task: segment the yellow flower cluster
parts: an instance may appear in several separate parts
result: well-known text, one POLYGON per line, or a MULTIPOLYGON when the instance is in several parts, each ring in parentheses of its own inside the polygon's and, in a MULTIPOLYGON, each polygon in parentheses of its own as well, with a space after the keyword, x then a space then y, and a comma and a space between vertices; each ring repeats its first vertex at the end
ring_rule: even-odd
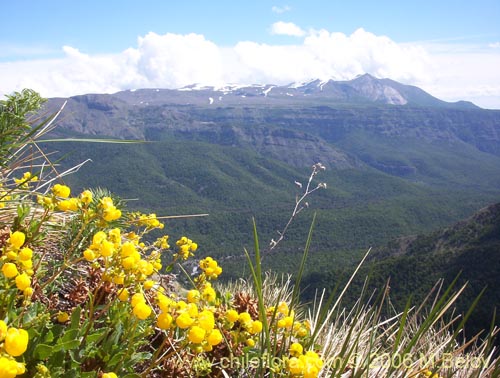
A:
POLYGON ((267 309, 267 313, 270 317, 274 316, 276 321, 276 327, 281 330, 297 338, 302 338, 306 337, 309 333, 310 326, 307 320, 301 323, 295 320, 295 312, 291 310, 286 302, 283 301, 279 303, 277 308, 273 306, 267 309))
POLYGON ((231 331, 231 334, 235 343, 243 343, 250 347, 254 346, 258 338, 258 334, 262 331, 263 325, 260 320, 253 320, 251 316, 247 311, 239 313, 233 309, 228 309, 225 314, 225 319, 231 331))
POLYGON ((290 354, 293 356, 288 360, 287 367, 288 371, 292 374, 292 377, 315 378, 317 377, 323 365, 323 361, 316 352, 309 350, 305 354, 301 354, 303 349, 301 345, 297 343, 293 343, 290 348, 290 354))
POLYGON ((14 181, 20 188, 25 189, 29 188, 29 183, 32 182, 36 182, 38 181, 38 177, 31 174, 32 173, 28 171, 23 174, 22 178, 16 179, 18 178, 14 178, 14 181))
POLYGON ((139 212, 135 212, 130 214, 131 220, 136 223, 140 227, 145 227, 146 229, 147 230, 155 228, 163 229, 164 228, 164 224, 159 221, 156 214, 152 213, 147 215, 139 212))
POLYGON ((34 290, 31 287, 31 277, 34 273, 32 260, 33 252, 29 247, 25 246, 26 236, 22 231, 14 231, 10 236, 4 248, 0 261, 2 265, 1 269, 4 276, 8 279, 13 279, 18 290, 22 291, 25 297, 30 298, 34 290))
POLYGON ((89 205, 92 201, 92 194, 88 189, 81 193, 79 197, 70 197, 71 190, 68 186, 61 184, 55 184, 51 189, 51 195, 43 196, 39 195, 37 198, 38 203, 47 209, 52 210, 57 209, 64 212, 74 212, 89 205))
POLYGON ((202 269, 205 276, 207 280, 217 279, 220 274, 222 273, 222 269, 214 259, 210 257, 206 257, 200 261, 200 268, 202 269))
POLYGON ((102 212, 102 217, 105 221, 110 222, 118 219, 122 216, 121 210, 117 209, 113 202, 112 198, 108 197, 103 197, 102 199, 101 197, 98 207, 102 212))
POLYGON ((426 369, 418 375, 419 377, 426 378, 442 378, 437 373, 433 373, 431 370, 427 369, 426 369))
MULTIPOLYGON (((12 198, 8 191, 4 190, 0 190, 0 209, 3 208, 5 208, 6 204, 6 202, 10 201, 12 198)), ((0 185, 0 189, 3 189, 3 186, 1 182, 0 185)))
POLYGON ((27 349, 29 339, 27 330, 12 327, 8 327, 6 323, 0 319, 0 378, 12 378, 25 373, 25 368, 24 364, 15 360, 15 357, 21 356, 27 349))
POLYGON ((223 341, 223 336, 220 330, 223 324, 217 324, 214 312, 217 309, 213 306, 216 300, 216 293, 209 282, 203 282, 195 289, 189 290, 186 296, 186 301, 182 300, 176 300, 159 291, 157 294, 157 303, 160 310, 156 323, 157 327, 163 330, 168 330, 176 328, 185 332, 186 339, 194 353, 198 353, 211 351, 214 346, 219 344, 223 341))
MULTIPOLYGON (((38 197, 38 202, 46 209, 45 215, 49 219, 51 211, 74 212, 74 219, 82 221, 82 232, 75 235, 88 245, 78 252, 76 262, 86 260, 102 281, 100 288, 106 287, 108 305, 141 322, 154 323, 158 332, 163 332, 168 340, 175 340, 176 347, 188 348, 193 356, 204 358, 203 354, 211 351, 218 345, 224 342, 230 350, 245 354, 248 347, 253 348, 260 340, 265 320, 272 326, 268 329, 276 339, 286 344, 291 343, 288 356, 282 357, 286 371, 293 377, 317 377, 323 362, 314 351, 305 351, 301 339, 310 335, 307 323, 296 322, 294 313, 285 301, 267 309, 267 319, 260 319, 250 307, 245 311, 231 307, 228 297, 220 296, 211 284, 223 271, 216 260, 209 256, 199 260, 200 274, 193 280, 195 287, 183 297, 168 292, 152 277, 162 269, 162 250, 170 249, 168 234, 151 243, 141 241, 144 235, 154 229, 165 227, 155 214, 128 213, 123 217, 122 224, 129 224, 132 228, 125 232, 110 222, 122 218, 122 213, 109 195, 95 196, 87 190, 72 198, 70 187, 56 183, 47 194, 38 197), (92 230, 90 234, 83 230, 92 230)), ((13 291, 20 290, 27 298, 32 296, 33 251, 28 247, 34 238, 20 231, 12 232, 2 247, 0 259, 1 278, 13 291)), ((28 334, 25 330, 6 326, 5 322, 0 322, 0 377, 15 377, 26 373, 24 365, 15 360, 27 350, 28 334)), ((176 241, 176 249, 169 267, 178 261, 186 260, 197 252, 198 244, 184 236, 176 241)), ((63 327, 69 324, 70 314, 59 310, 49 318, 63 327)), ((102 378, 117 378, 116 373, 101 371, 102 378)), ((25 182, 33 181, 31 176, 25 175, 25 182)))
POLYGON ((174 258, 176 258, 176 259, 180 257, 181 259, 186 260, 190 257, 194 255, 192 254, 197 250, 198 246, 197 243, 196 243, 184 236, 176 242, 176 244, 178 248, 178 252, 174 254, 174 258))
MULTIPOLYGON (((103 275, 104 279, 118 285, 123 285, 124 287, 133 286, 139 283, 143 283, 144 289, 148 290, 154 286, 154 281, 148 279, 154 272, 160 270, 162 266, 160 257, 158 253, 150 253, 145 259, 141 253, 143 245, 139 240, 132 235, 128 234, 122 238, 121 232, 119 228, 115 228, 107 232, 99 231, 93 236, 91 245, 83 252, 83 256, 87 261, 92 262, 103 269, 103 275), (131 235, 133 239, 130 240, 131 235)), ((126 292, 124 290, 121 295, 124 296, 126 292)))
POLYGON ((134 294, 131 299, 131 303, 133 310, 133 314, 139 319, 144 320, 148 318, 151 314, 152 312, 152 308, 147 304, 146 299, 143 294, 139 292, 139 293, 134 294))

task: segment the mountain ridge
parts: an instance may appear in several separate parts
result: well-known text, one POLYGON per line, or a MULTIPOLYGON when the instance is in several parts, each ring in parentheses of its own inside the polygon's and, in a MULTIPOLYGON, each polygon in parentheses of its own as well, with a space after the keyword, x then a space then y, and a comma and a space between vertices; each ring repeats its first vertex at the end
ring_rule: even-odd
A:
MULTIPOLYGON (((387 78, 379 79, 369 74, 363 74, 351 80, 314 79, 304 82, 295 82, 284 85, 267 84, 239 85, 228 84, 216 86, 208 86, 193 84, 175 89, 153 88, 132 89, 121 91, 108 95, 124 101, 129 104, 139 106, 145 106, 169 103, 179 105, 219 106, 278 105, 309 104, 316 102, 335 104, 379 104, 402 106, 426 106, 465 109, 480 108, 469 101, 447 102, 435 97, 415 86, 403 84, 387 78)), ((72 98, 92 95, 92 94, 72 96, 72 98)))
POLYGON ((287 85, 262 84, 246 85, 201 86, 194 84, 176 89, 142 89, 123 91, 115 93, 117 97, 135 105, 148 104, 175 103, 181 105, 251 105, 258 104, 279 105, 299 103, 322 102, 369 104, 368 103, 393 105, 428 106, 459 108, 479 108, 475 105, 467 101, 451 102, 445 102, 434 97, 417 87, 403 84, 389 79, 378 79, 368 73, 349 80, 325 80, 315 79, 302 83, 291 83, 287 85), (149 100, 141 98, 148 90, 149 100))

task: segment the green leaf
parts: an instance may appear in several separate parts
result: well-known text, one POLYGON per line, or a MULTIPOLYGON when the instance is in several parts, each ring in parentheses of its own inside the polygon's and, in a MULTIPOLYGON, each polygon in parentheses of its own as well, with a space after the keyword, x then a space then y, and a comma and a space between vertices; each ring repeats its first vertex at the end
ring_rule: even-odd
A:
POLYGON ((110 366, 114 366, 120 362, 125 355, 125 352, 120 352, 118 353, 113 355, 113 357, 109 360, 108 365, 110 366))
POLYGON ((49 330, 45 337, 45 341, 48 342, 52 342, 54 339, 54 335, 52 331, 53 330, 49 330))
POLYGON ((73 311, 73 312, 71 316, 71 321, 70 325, 71 329, 78 329, 80 325, 80 321, 81 309, 80 307, 76 307, 73 311))
POLYGON ((58 342, 55 347, 54 345, 54 351, 62 351, 66 352, 72 349, 76 349, 77 348, 81 345, 81 341, 79 340, 68 340, 70 341, 61 342, 63 341, 58 342))
POLYGON ((40 360, 44 360, 51 356, 53 352, 53 347, 49 345, 43 344, 37 344, 35 348, 33 353, 35 358, 40 360))
POLYGON ((77 329, 69 329, 69 330, 65 332, 65 333, 61 339, 62 342, 66 342, 74 340, 78 338, 79 334, 79 330, 77 329))
POLYGON ((101 328, 103 329, 100 329, 94 333, 88 335, 87 338, 86 337, 88 343, 92 343, 97 341, 101 338, 106 334, 108 330, 105 328, 101 328))

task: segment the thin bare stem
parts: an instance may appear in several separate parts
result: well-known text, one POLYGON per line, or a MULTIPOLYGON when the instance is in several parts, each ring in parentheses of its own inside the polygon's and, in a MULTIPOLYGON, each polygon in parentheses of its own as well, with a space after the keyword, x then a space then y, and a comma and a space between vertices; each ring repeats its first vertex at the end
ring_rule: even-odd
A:
MULTIPOLYGON (((271 239, 269 246, 269 251, 271 251, 277 247, 279 243, 283 240, 288 229, 293 222, 297 215, 305 208, 309 206, 308 202, 304 202, 306 198, 314 192, 318 190, 326 187, 326 183, 318 183, 317 186, 311 189, 311 185, 314 177, 322 170, 327 169, 321 163, 317 163, 312 166, 312 171, 309 177, 303 193, 299 196, 296 197, 295 206, 289 219, 282 231, 277 231, 279 236, 277 240, 271 239)), ((295 184, 300 188, 304 186, 299 182, 295 180, 295 184)))

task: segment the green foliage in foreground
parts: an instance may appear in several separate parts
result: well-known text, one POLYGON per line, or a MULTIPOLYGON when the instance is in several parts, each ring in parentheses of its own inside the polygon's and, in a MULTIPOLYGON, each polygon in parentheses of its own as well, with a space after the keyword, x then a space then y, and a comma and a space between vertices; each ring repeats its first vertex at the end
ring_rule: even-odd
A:
MULTIPOLYGON (((313 239, 313 225, 309 230, 295 280, 264 272, 262 262, 263 252, 255 223, 253 227, 253 249, 244 252, 252 279, 217 287, 211 284, 224 270, 212 257, 201 259, 188 291, 173 287, 172 276, 164 275, 180 262, 196 256, 198 245, 183 235, 170 249, 168 236, 147 240, 144 236, 154 229, 164 228, 156 215, 127 211, 122 200, 105 190, 85 190, 75 196, 69 187, 58 182, 62 176, 37 168, 47 166, 37 164, 46 154, 20 160, 8 149, 11 161, 2 161, 0 205, 0 299, 0 377, 94 377, 98 378, 133 377, 277 377, 303 378, 326 377, 444 377, 495 377, 499 375, 499 361, 492 353, 492 341, 498 330, 492 328, 482 340, 458 341, 457 337, 476 304, 476 300, 462 319, 454 318, 450 311, 465 288, 453 284, 412 308, 409 300, 404 311, 385 318, 382 311, 388 300, 386 287, 375 301, 366 301, 364 288, 356 304, 347 309, 340 305, 347 287, 327 297, 319 294, 309 312, 299 301, 300 283, 313 239)), ((34 140, 25 141, 25 134, 11 144, 15 151, 28 145, 37 146, 34 140)), ((5 127, 17 128, 6 121, 5 127)), ((365 256, 353 275, 358 273, 365 256)))

